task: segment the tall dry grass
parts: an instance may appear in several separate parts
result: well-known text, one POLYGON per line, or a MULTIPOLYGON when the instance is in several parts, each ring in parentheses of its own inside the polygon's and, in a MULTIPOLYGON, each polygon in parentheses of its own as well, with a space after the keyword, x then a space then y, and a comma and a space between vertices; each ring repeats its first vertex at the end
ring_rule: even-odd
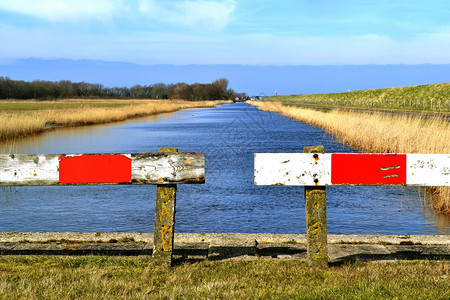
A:
MULTIPOLYGON (((153 115, 163 113, 173 112, 183 108, 212 107, 221 102, 215 101, 206 101, 196 102, 164 100, 153 100, 151 101, 141 101, 131 102, 132 104, 118 107, 115 103, 111 102, 111 107, 92 107, 87 100, 86 104, 75 108, 51 109, 28 111, 4 111, 0 112, 0 141, 15 139, 39 133, 47 129, 49 125, 66 127, 99 124, 124 120, 137 117, 153 115)), ((43 107, 46 104, 42 103, 43 107)))
POLYGON ((20 118, 15 114, 10 114, 0 113, 0 141, 8 139, 13 139, 30 135, 39 133, 44 131, 45 124, 45 120, 40 116, 33 114, 26 113, 22 114, 20 118))
MULTIPOLYGON (((291 106, 284 106, 279 102, 268 102, 261 101, 250 103, 266 111, 274 112, 323 128, 344 143, 368 152, 379 153, 449 153, 450 145, 450 124, 439 119, 424 119, 407 116, 396 116, 380 114, 353 113, 336 110, 329 112, 324 112, 299 108, 291 106)), ((450 215, 450 187, 427 187, 432 196, 432 206, 438 211, 450 215)))

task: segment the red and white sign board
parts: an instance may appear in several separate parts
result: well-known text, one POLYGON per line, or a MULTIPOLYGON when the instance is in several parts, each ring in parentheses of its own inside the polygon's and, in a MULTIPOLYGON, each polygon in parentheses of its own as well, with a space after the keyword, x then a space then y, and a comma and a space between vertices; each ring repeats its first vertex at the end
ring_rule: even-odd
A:
POLYGON ((0 155, 0 185, 49 185, 72 184, 169 184, 192 183, 204 183, 204 155, 195 153, 157 153, 112 154, 76 154, 58 155, 52 154, 30 155, 0 155))
POLYGON ((424 186, 450 186, 450 154, 349 154, 345 153, 335 154, 328 153, 324 154, 316 153, 256 153, 254 164, 254 179, 255 185, 288 185, 311 186, 318 185, 322 186, 329 185, 401 185, 424 186))

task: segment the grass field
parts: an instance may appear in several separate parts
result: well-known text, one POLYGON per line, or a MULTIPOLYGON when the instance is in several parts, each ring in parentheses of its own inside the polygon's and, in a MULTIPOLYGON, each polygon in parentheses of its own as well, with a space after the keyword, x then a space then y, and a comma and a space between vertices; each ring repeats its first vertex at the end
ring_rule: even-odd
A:
POLYGON ((131 104, 138 104, 146 101, 138 101, 140 100, 129 102, 131 101, 117 100, 113 101, 109 100, 97 100, 72 99, 74 100, 52 101, 14 101, 0 100, 0 112, 24 112, 35 111, 50 110, 73 109, 88 107, 94 108, 110 108, 128 106, 131 104))
POLYGON ((0 294, 3 299, 177 299, 185 298, 190 299, 292 299, 450 299, 450 262, 411 261, 397 262, 357 262, 325 269, 310 267, 303 261, 260 260, 254 261, 234 261, 187 263, 171 268, 153 263, 152 258, 124 257, 61 257, 5 256, 0 258, 0 294))
MULTIPOLYGON (((284 105, 280 102, 260 101, 261 102, 251 101, 251 104, 258 106, 262 110, 279 113, 291 118, 323 128, 344 143, 367 152, 380 153, 449 153, 450 145, 450 123, 437 118, 433 119, 422 119, 403 115, 395 116, 384 114, 355 113, 336 110, 325 112, 284 105)), ((436 210, 446 214, 450 214, 450 187, 431 187, 427 190, 432 194, 432 205, 436 210)))
POLYGON ((442 112, 450 112, 450 83, 443 83, 439 84, 435 84, 416 86, 394 88, 362 90, 343 93, 318 94, 300 95, 289 95, 277 96, 266 98, 266 100, 282 101, 287 104, 294 104, 315 105, 337 107, 351 107, 381 109, 391 109, 417 111, 442 112))
POLYGON ((67 127, 98 124, 123 120, 132 118, 176 111, 183 108, 212 107, 224 101, 205 101, 195 102, 172 100, 86 100, 72 99, 74 100, 54 101, 0 101, 0 141, 11 140, 43 132, 51 126, 58 126, 67 127))

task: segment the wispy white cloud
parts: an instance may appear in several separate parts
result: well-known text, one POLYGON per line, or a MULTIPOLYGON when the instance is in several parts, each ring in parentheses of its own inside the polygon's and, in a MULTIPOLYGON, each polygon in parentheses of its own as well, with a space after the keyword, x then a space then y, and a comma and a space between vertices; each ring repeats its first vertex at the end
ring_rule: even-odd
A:
POLYGON ((58 0, 35 0, 31 1, 25 0, 0 0, 0 10, 16 13, 55 22, 68 21, 73 22, 94 19, 104 21, 110 20, 113 16, 115 12, 125 9, 122 0, 66 0, 62 1, 58 0))
POLYGON ((201 32, 147 32, 143 29, 118 34, 112 31, 87 34, 81 31, 67 34, 55 26, 51 28, 20 28, 0 23, 0 39, 8 41, 0 49, 0 59, 27 57, 84 59, 97 59, 109 61, 126 61, 141 64, 167 63, 172 64, 233 64, 256 65, 325 65, 348 64, 418 64, 423 63, 450 64, 450 30, 443 29, 434 33, 417 35, 409 39, 399 40, 386 35, 368 34, 360 35, 316 36, 283 35, 264 33, 236 35, 226 33, 205 35, 201 32))
POLYGON ((223 0, 219 1, 203 0, 194 1, 190 0, 162 1, 150 0, 139 0, 139 10, 151 19, 158 22, 167 23, 180 26, 198 27, 204 30, 213 29, 213 30, 224 29, 230 22, 232 13, 236 10, 237 2, 233 0, 223 0))

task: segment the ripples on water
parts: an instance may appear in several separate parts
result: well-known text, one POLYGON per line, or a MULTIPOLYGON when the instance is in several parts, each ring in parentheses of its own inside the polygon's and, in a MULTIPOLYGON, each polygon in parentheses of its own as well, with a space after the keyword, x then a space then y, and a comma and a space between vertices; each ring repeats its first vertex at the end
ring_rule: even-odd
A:
MULTIPOLYGON (((155 152, 160 148, 169 147, 178 148, 180 152, 200 152, 206 155, 206 185, 179 185, 177 196, 176 232, 242 232, 305 233, 305 220, 303 187, 253 186, 253 155, 258 152, 302 152, 305 145, 324 145, 327 152, 358 152, 354 149, 342 145, 322 130, 272 113, 263 112, 247 104, 225 104, 218 108, 193 109, 142 119, 108 125, 66 129, 60 129, 16 142, 13 153, 102 153, 155 152)), ((58 187, 16 187, 4 189, 0 197, 0 231, 15 231, 152 232, 156 191, 155 186, 62 186, 58 187)), ((428 208, 426 197, 420 189, 409 187, 327 187, 327 202, 328 232, 332 234, 450 234, 450 222, 447 216, 438 216, 428 208)), ((0 150, 3 154, 11 152, 11 146, 6 146, 0 150)))

